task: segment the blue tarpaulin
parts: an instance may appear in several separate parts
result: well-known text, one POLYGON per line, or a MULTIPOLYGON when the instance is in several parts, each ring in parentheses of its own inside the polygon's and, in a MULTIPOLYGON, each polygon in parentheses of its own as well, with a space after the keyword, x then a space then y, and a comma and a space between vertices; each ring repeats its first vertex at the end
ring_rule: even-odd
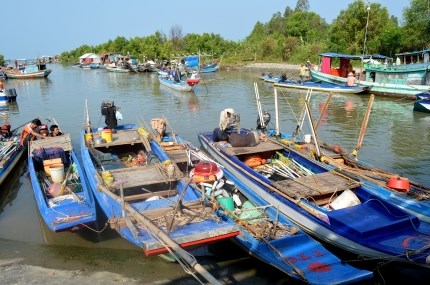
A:
POLYGON ((197 56, 189 56, 184 58, 185 64, 188 67, 198 67, 199 65, 199 57, 197 56))

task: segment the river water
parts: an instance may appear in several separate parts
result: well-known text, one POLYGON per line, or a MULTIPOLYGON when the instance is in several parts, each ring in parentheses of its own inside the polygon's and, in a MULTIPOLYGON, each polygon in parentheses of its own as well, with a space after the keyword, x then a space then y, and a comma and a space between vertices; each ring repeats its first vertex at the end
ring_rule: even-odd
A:
MULTIPOLYGON (((16 103, 9 103, 0 107, 1 123, 8 122, 15 128, 36 117, 49 124, 58 122, 63 132, 70 132, 78 151, 79 132, 85 123, 85 107, 87 103, 92 126, 104 127, 104 119, 101 115, 100 106, 103 101, 114 101, 123 116, 122 123, 139 123, 149 125, 151 119, 165 115, 168 120, 168 129, 173 130, 198 145, 197 135, 198 131, 211 130, 217 126, 220 112, 226 108, 233 108, 241 115, 241 126, 256 128, 257 110, 254 81, 257 85, 262 107, 272 115, 271 127, 275 125, 275 103, 273 86, 258 80, 259 70, 253 72, 223 71, 213 74, 204 74, 202 82, 197 87, 194 93, 181 93, 159 85, 156 73, 123 74, 107 72, 103 70, 83 70, 70 66, 50 65, 53 70, 48 79, 34 80, 8 80, 5 88, 15 88, 18 95, 16 103)), ((125 277, 135 279, 142 284, 196 284, 198 283, 177 264, 167 262, 158 257, 144 257, 140 250, 123 239, 101 222, 98 227, 77 233, 52 233, 42 224, 33 195, 24 163, 2 188, 0 194, 0 261, 18 257, 25 259, 28 264, 54 269, 76 270, 82 272, 95 272, 102 271, 118 273, 125 277)), ((370 114, 369 120, 358 156, 371 164, 401 174, 426 185, 430 185, 430 143, 430 116, 423 113, 413 112, 413 102, 376 96, 370 114)), ((327 110, 320 118, 320 112, 327 99, 327 94, 313 92, 310 104, 314 121, 320 120, 318 135, 322 140, 340 145, 350 151, 356 147, 369 101, 370 95, 333 95, 327 110)), ((249 256, 229 241, 209 246, 210 257, 196 257, 202 265, 227 284, 300 284, 287 276, 249 256)), ((374 284, 392 284, 401 280, 424 283, 424 277, 430 271, 419 268, 406 268, 402 265, 363 261, 354 256, 332 248, 340 256, 350 261, 354 260, 354 265, 374 271, 376 277, 374 284)), ((293 132, 298 122, 307 92, 295 92, 285 89, 278 89, 279 124, 283 131, 293 132)), ((309 133, 305 122, 304 133, 309 133)), ((113 285, 119 280, 112 280, 113 285)))

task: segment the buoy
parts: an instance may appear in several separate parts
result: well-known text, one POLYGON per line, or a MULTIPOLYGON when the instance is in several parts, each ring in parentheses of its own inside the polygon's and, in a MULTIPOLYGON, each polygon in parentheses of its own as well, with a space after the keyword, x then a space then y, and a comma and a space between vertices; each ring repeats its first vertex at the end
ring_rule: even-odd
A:
POLYGON ((410 190, 410 184, 408 178, 404 178, 399 176, 393 176, 386 182, 387 187, 403 192, 409 192, 410 190))
POLYGON ((188 78, 190 79, 186 79, 188 80, 186 81, 189 86, 193 86, 199 83, 199 79, 197 78, 188 78))
POLYGON ((195 183, 209 182, 213 182, 218 180, 222 178, 223 177, 223 173, 222 169, 218 167, 216 163, 212 162, 199 162, 190 172, 190 177, 192 177, 195 183))

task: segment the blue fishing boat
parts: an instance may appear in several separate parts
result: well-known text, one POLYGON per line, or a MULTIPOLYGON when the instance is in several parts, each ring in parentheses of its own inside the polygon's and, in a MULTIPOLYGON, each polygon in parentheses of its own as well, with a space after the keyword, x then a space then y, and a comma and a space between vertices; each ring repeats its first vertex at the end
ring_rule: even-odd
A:
POLYGON ((365 258, 378 259, 387 262, 400 262, 429 267, 430 253, 430 226, 411 214, 372 193, 365 184, 357 179, 333 170, 325 165, 309 158, 271 139, 254 141, 253 145, 237 145, 238 139, 232 140, 236 136, 255 136, 254 132, 242 128, 239 133, 233 133, 229 142, 214 142, 212 132, 200 132, 198 137, 203 147, 222 165, 266 201, 278 209, 297 225, 310 234, 328 243, 365 258))
POLYGON ((240 234, 234 237, 235 242, 251 255, 275 267, 293 278, 312 284, 343 284, 356 282, 367 279, 372 278, 373 274, 368 271, 357 269, 343 262, 337 257, 286 218, 286 216, 255 193, 229 171, 216 163, 201 150, 195 147, 191 143, 172 131, 166 131, 167 118, 156 118, 151 120, 151 126, 155 133, 151 135, 160 147, 157 151, 161 149, 168 155, 170 159, 176 162, 185 176, 190 176, 200 189, 204 190, 206 198, 218 205, 220 209, 217 213, 223 219, 237 224, 240 229, 240 234))
POLYGON ((211 205, 205 202, 200 190, 193 185, 190 179, 185 179, 175 163, 160 148, 158 144, 149 138, 145 129, 134 124, 116 125, 114 131, 107 129, 87 128, 81 132, 81 155, 92 192, 112 227, 123 237, 131 243, 143 249, 145 255, 157 255, 177 249, 190 247, 194 249, 213 242, 234 237, 239 233, 237 226, 231 222, 223 221, 217 218, 211 205))
POLYGON ((41 216, 43 220, 50 230, 57 232, 64 231, 75 231, 87 226, 92 225, 96 220, 96 208, 94 198, 88 187, 83 169, 73 148, 70 134, 64 134, 59 136, 49 138, 30 141, 29 148, 28 167, 35 200, 41 216))
POLYGON ((187 92, 192 92, 198 84, 200 80, 201 79, 197 78, 196 74, 194 74, 189 78, 182 78, 178 81, 172 80, 169 77, 160 75, 158 76, 160 84, 162 85, 178 91, 187 92))
POLYGON ((25 155, 26 153, 26 149, 20 145, 19 137, 16 133, 18 129, 11 130, 9 125, 2 125, 0 128, 0 186, 15 169, 25 155))
POLYGON ((424 92, 416 94, 416 100, 414 103, 413 111, 428 113, 430 113, 430 93, 428 92, 424 92))
POLYGON ((337 93, 348 94, 352 94, 367 93, 370 89, 369 87, 358 85, 353 86, 349 86, 345 84, 339 84, 322 82, 306 81, 302 82, 289 79, 285 81, 278 81, 280 80, 274 82, 274 86, 279 87, 299 90, 303 91, 307 91, 311 89, 313 91, 317 91, 337 93))

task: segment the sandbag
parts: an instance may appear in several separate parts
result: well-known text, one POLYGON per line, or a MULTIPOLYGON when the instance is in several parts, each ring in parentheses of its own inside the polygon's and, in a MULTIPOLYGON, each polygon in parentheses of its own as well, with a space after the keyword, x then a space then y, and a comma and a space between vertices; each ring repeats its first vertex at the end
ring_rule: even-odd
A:
POLYGON ((229 135, 229 142, 231 146, 236 147, 242 147, 255 146, 258 144, 253 133, 249 133, 245 135, 237 134, 238 133, 233 133, 229 135))

